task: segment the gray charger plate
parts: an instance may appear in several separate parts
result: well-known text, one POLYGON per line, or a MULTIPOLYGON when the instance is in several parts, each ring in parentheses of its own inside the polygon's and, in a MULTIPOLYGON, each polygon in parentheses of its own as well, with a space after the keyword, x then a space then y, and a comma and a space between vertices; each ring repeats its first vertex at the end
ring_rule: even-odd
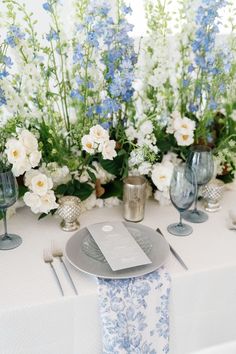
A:
POLYGON ((123 279, 145 275, 161 267, 167 260, 170 254, 169 246, 166 240, 156 231, 144 225, 127 222, 123 222, 124 224, 137 242, 153 263, 150 264, 126 269, 118 271, 112 271, 109 265, 104 258, 101 252, 86 227, 76 233, 67 241, 65 249, 65 254, 69 262, 77 269, 88 274, 103 278, 112 279, 123 279))

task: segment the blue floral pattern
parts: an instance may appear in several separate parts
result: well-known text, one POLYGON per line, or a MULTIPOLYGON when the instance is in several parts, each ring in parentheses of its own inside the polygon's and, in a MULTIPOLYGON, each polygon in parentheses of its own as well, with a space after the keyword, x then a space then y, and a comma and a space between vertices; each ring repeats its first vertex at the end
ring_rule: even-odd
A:
POLYGON ((163 266, 160 269, 144 276, 136 278, 117 280, 98 279, 99 287, 99 292, 100 308, 103 332, 103 354, 165 354, 169 352, 169 318, 168 309, 170 290, 170 275, 163 266))

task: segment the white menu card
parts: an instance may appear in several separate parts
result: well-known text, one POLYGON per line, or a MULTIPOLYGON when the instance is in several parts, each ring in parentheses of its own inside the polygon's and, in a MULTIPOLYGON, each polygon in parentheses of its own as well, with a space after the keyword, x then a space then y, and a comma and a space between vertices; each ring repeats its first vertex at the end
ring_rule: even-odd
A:
POLYGON ((122 222, 117 221, 115 222, 105 222, 94 224, 87 226, 89 232, 98 246, 113 271, 115 271, 152 263, 150 260, 136 241, 122 222))

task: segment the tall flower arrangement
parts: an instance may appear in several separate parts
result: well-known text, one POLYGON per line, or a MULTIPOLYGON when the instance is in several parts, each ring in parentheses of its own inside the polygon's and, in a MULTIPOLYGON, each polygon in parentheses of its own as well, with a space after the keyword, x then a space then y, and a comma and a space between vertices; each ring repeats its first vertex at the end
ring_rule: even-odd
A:
POLYGON ((169 27, 169 22, 173 20, 173 16, 167 2, 148 0, 146 6, 149 31, 149 39, 141 49, 144 54, 144 62, 148 62, 150 66, 144 66, 144 70, 137 70, 136 75, 138 86, 138 91, 136 95, 136 115, 130 123, 127 133, 131 141, 136 142, 136 147, 132 152, 130 158, 131 173, 145 173, 154 187, 156 199, 165 202, 169 195, 168 191, 173 165, 186 159, 189 146, 193 144, 205 144, 212 147, 217 167, 217 177, 229 182, 233 180, 236 167, 236 149, 235 122, 232 112, 233 102, 229 101, 230 94, 235 86, 234 80, 235 74, 235 58, 232 54, 232 38, 228 37, 223 46, 218 44, 217 36, 221 22, 221 16, 220 11, 226 7, 228 3, 221 1, 202 0, 197 8, 192 11, 192 2, 187 0, 178 0, 179 8, 177 21, 180 25, 179 33, 172 36, 169 27), (140 87, 140 81, 145 81, 145 85, 140 87), (155 38, 152 44, 150 38, 155 38))
POLYGON ((96 196, 105 198, 120 195, 119 180, 127 170, 127 156, 126 152, 129 147, 123 130, 127 108, 133 94, 132 82, 133 78, 133 67, 136 59, 133 42, 129 35, 132 28, 125 16, 132 10, 121 1, 117 0, 115 15, 109 3, 91 0, 75 1, 75 23, 71 37, 66 37, 61 18, 62 6, 59 1, 50 0, 42 5, 50 19, 50 28, 41 38, 36 34, 34 15, 28 13, 26 7, 16 0, 4 0, 6 11, 6 34, 0 46, 0 78, 1 82, 0 99, 0 107, 5 120, 1 127, 1 152, 3 159, 10 163, 16 176, 23 178, 23 187, 24 201, 35 212, 47 213, 57 208, 56 198, 62 195, 74 194, 86 201, 88 208, 98 203, 103 204, 103 200, 97 201, 96 196), (23 24, 19 19, 23 17, 23 24))

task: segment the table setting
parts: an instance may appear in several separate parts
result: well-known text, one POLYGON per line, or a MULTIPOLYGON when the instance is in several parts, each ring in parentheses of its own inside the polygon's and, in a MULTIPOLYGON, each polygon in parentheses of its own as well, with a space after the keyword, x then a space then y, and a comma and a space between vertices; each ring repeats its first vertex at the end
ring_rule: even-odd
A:
POLYGON ((0 264, 1 271, 0 322, 0 354, 193 354, 225 347, 232 348, 236 339, 236 256, 236 112, 235 89, 236 55, 234 19, 226 15, 236 12, 233 2, 200 0, 193 7, 191 1, 168 1, 144 0, 142 14, 146 22, 146 30, 141 38, 135 38, 132 11, 134 5, 118 0, 76 0, 68 7, 60 1, 38 1, 33 12, 18 0, 4 0, 1 11, 2 31, 0 42, 0 264), (230 33, 222 37, 224 28, 229 28, 230 33), (42 17, 46 19, 45 25, 39 25, 42 17), (66 25, 66 14, 71 18, 66 25), (219 44, 224 37, 224 47, 219 44))

